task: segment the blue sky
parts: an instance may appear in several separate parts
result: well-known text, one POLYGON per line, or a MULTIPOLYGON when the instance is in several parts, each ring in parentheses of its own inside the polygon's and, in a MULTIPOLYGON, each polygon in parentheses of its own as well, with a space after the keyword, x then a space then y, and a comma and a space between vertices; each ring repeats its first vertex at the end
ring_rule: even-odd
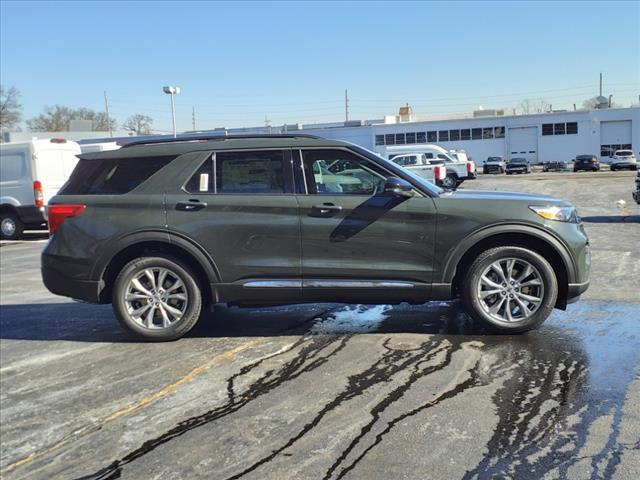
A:
POLYGON ((262 125, 267 114, 273 124, 339 121, 344 119, 343 90, 349 88, 351 119, 380 118, 407 102, 423 115, 469 111, 481 105, 487 108, 512 108, 525 98, 544 98, 556 108, 570 108, 597 93, 599 71, 604 73, 604 93, 625 106, 637 102, 640 91, 640 2, 329 2, 218 3, 204 2, 79 2, 0 2, 0 78, 3 85, 14 85, 21 91, 25 119, 39 114, 45 106, 57 104, 103 110, 103 90, 108 92, 112 114, 121 122, 134 112, 152 116, 155 129, 171 130, 170 102, 160 89, 167 84, 180 85, 182 93, 177 99, 178 130, 191 129, 191 108, 195 105, 198 128, 262 125))

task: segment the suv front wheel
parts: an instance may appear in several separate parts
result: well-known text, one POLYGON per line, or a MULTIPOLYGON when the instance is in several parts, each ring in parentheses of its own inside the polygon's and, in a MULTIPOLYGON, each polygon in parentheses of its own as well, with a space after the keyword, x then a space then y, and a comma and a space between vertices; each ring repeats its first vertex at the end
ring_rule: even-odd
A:
POLYGON ((162 341, 174 340, 183 336, 195 326, 200 315, 202 304, 201 292, 193 274, 176 260, 170 257, 143 257, 132 260, 123 267, 114 284, 112 302, 114 311, 121 324, 135 334, 145 340, 162 341))
POLYGON ((508 333, 518 333, 530 330, 542 324, 551 313, 557 300, 558 286, 554 270, 547 260, 539 254, 529 249, 513 246, 503 246, 490 249, 482 253, 471 265, 464 280, 462 295, 467 312, 478 322, 493 330, 508 333))

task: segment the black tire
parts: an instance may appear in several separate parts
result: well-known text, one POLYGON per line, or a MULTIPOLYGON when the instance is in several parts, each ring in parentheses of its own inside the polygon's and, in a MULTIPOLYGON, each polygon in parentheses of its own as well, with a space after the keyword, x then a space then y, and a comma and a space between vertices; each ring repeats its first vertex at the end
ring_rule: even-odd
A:
POLYGON ((202 294, 194 274, 178 260, 170 257, 155 256, 153 257, 142 257, 132 260, 124 266, 115 280, 112 297, 112 307, 119 322, 128 330, 143 340, 152 341, 168 341, 175 340, 183 336, 193 328, 199 319, 202 308, 202 294), (160 327, 148 328, 135 321, 129 312, 125 301, 125 297, 131 281, 139 273, 151 268, 162 268, 168 270, 176 277, 183 282, 187 297, 186 305, 182 316, 168 327, 160 327))
POLYGON ((552 267, 546 259, 536 252, 523 247, 513 246, 502 246, 490 249, 479 255, 469 268, 464 278, 461 291, 463 303, 467 312, 475 321, 492 331, 503 333, 520 333, 528 331, 537 327, 543 323, 553 310, 558 296, 558 285, 556 276, 552 267), (539 274, 544 290, 540 305, 530 317, 511 322, 498 320, 490 315, 483 307, 477 293, 478 284, 483 273, 493 262, 509 258, 521 259, 533 266, 539 274))
POLYGON ((24 230, 24 225, 22 221, 13 213, 8 211, 0 213, 0 238, 4 240, 17 240, 22 238, 22 234, 24 230))
POLYGON ((611 166, 610 168, 610 172, 611 170, 612 172, 617 170, 616 167, 611 166))
POLYGON ((448 189, 452 189, 456 188, 459 184, 458 181, 459 183, 458 177, 454 175, 448 175, 442 180, 442 184, 444 188, 448 189))

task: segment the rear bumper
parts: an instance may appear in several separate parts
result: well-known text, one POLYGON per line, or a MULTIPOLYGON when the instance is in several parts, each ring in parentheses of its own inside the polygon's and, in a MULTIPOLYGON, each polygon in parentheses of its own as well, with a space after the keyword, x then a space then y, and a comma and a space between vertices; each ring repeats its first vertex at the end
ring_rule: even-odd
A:
POLYGON ((582 283, 572 283, 568 284, 567 301, 569 304, 573 299, 577 299, 581 295, 589 288, 590 283, 591 282, 587 281, 582 283))
POLYGON ((637 169, 637 163, 627 162, 621 162, 617 163, 612 163, 610 164, 610 168, 621 169, 629 169, 633 170, 637 169))
POLYGON ((22 222, 26 225, 31 225, 38 226, 42 225, 46 223, 45 211, 45 207, 27 206, 22 206, 20 207, 16 207, 16 211, 18 216, 22 222))
MULTIPOLYGON (((65 266, 56 261, 55 257, 43 253, 41 263, 41 271, 43 282, 49 291, 54 294, 80 300, 91 303, 100 303, 100 293, 102 285, 100 281, 84 280, 72 277, 65 273, 65 266)), ((66 265, 67 270, 70 265, 66 265)))

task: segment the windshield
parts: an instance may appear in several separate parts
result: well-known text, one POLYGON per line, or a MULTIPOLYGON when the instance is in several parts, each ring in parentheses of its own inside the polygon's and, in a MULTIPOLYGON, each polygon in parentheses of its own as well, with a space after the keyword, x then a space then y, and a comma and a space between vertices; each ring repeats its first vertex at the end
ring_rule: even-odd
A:
POLYGON ((489 157, 487 161, 490 162, 502 162, 502 157, 489 157))
POLYGON ((510 164, 526 164, 527 162, 527 160, 523 158, 514 158, 509 161, 510 164))
POLYGON ((577 156, 576 159, 578 161, 590 161, 593 159, 595 159, 595 157, 590 155, 580 155, 582 156, 577 156))
POLYGON ((630 150, 620 150, 616 152, 615 151, 615 155, 620 156, 629 156, 633 155, 633 152, 630 150))
MULTIPOLYGON (((403 175, 411 178, 413 182, 425 190, 438 195, 442 194, 444 190, 426 180, 408 169, 402 169, 403 175)), ((388 169, 392 172, 399 167, 393 163, 393 162, 382 157, 376 153, 352 143, 349 148, 367 157, 374 157, 383 167, 392 166, 388 169)))

